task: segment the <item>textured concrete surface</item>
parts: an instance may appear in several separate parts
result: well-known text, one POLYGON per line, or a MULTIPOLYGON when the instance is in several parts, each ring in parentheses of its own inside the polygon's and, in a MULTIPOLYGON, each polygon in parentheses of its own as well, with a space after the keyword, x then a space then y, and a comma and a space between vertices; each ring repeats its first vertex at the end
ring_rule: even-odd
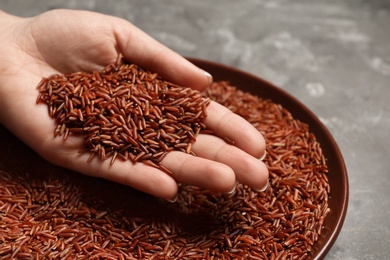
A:
POLYGON ((390 193, 388 188, 390 181, 390 143, 389 139, 390 125, 390 30, 390 1, 336 0, 251 0, 237 1, 231 0, 197 1, 169 0, 165 1, 105 0, 62 1, 34 0, 0 0, 0 8, 15 15, 26 16, 36 15, 47 10, 57 8, 87 9, 122 17, 130 21, 160 41, 183 55, 210 60, 233 66, 267 79, 294 95, 316 113, 329 129, 338 143, 346 161, 350 183, 350 199, 348 213, 342 232, 326 259, 388 259, 390 252, 390 219, 388 215, 390 208, 390 193))

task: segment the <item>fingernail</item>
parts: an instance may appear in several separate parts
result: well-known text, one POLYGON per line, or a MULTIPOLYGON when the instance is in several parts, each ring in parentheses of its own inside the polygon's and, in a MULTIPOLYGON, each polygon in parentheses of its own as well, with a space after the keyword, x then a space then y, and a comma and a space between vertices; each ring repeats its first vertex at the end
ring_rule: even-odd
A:
POLYGON ((213 81, 213 78, 211 74, 206 71, 203 71, 206 76, 208 79, 208 85, 211 85, 213 81))
POLYGON ((263 161, 266 156, 266 151, 265 149, 263 155, 258 159, 261 161, 263 161))
POLYGON ((257 192, 262 192, 266 191, 267 187, 268 189, 269 183, 269 179, 267 179, 267 182, 265 186, 259 189, 252 189, 257 192))
POLYGON ((175 203, 177 201, 178 197, 178 193, 177 192, 173 199, 166 199, 167 202, 171 203, 175 203))
POLYGON ((229 195, 233 194, 236 190, 237 186, 237 182, 236 182, 233 187, 231 191, 230 191, 225 194, 229 195))

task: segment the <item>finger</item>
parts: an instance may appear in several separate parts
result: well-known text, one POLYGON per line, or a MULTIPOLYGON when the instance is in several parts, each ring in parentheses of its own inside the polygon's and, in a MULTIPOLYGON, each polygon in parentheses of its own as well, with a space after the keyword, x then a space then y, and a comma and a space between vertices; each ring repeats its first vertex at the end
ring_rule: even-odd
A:
POLYGON ((58 164, 70 169, 77 171, 84 174, 105 179, 129 186, 146 193, 169 200, 171 200, 176 197, 177 191, 178 189, 176 181, 170 176, 156 168, 140 163, 133 163, 130 161, 122 161, 118 159, 112 164, 110 159, 106 160, 100 160, 99 158, 95 158, 90 162, 88 163, 89 153, 83 154, 78 154, 73 150, 71 151, 57 155, 62 159, 61 163, 57 162, 58 164))
POLYGON ((228 166, 234 171, 237 181, 247 185, 255 189, 261 190, 268 185, 268 170, 264 163, 258 159, 246 153, 242 150, 234 146, 228 144, 221 139, 211 135, 199 135, 193 146, 194 153, 198 156, 219 162, 228 166))
POLYGON ((256 158, 261 158, 265 152, 265 142, 264 138, 259 131, 255 128, 247 121, 243 118, 234 113, 227 108, 213 101, 212 101, 207 108, 207 116, 204 122, 209 129, 213 130, 214 134, 222 139, 226 137, 235 143, 234 145, 256 158))
POLYGON ((113 26, 118 44, 119 50, 128 61, 136 64, 144 68, 157 73, 163 77, 166 80, 184 87, 189 87, 200 90, 205 88, 212 83, 212 78, 210 74, 199 68, 175 52, 166 47, 128 22, 124 22, 118 27, 119 23, 115 23, 113 26))
POLYGON ((166 155, 166 156, 162 161, 162 165, 171 171, 174 179, 179 182, 192 185, 219 192, 224 192, 226 193, 232 191, 235 187, 236 179, 233 170, 224 164, 181 152, 173 151, 166 155))

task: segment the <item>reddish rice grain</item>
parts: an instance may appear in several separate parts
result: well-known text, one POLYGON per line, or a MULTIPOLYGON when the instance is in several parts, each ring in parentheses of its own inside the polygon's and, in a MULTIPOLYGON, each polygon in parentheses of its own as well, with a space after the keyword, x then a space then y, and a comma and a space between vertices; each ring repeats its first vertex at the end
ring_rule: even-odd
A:
MULTIPOLYGON (((44 258, 93 259, 288 259, 310 259, 312 247, 321 235, 325 219, 329 212, 328 201, 330 189, 328 182, 326 161, 320 146, 306 124, 294 119, 282 106, 237 90, 225 82, 217 82, 203 94, 220 103, 247 119, 264 135, 267 142, 267 156, 264 160, 270 170, 270 187, 264 192, 256 192, 240 184, 234 194, 227 195, 215 193, 188 185, 181 185, 178 200, 173 205, 155 199, 137 200, 126 197, 124 206, 114 206, 109 199, 121 201, 123 195, 116 194, 118 187, 105 182, 96 190, 96 186, 91 185, 91 178, 85 185, 59 176, 56 171, 38 176, 31 176, 24 173, 0 171, 0 258, 40 259, 44 258), (157 211, 149 211, 151 207, 156 207, 157 211)), ((83 74, 74 74, 73 78, 82 78, 83 74)), ((106 78, 96 72, 93 77, 106 78)), ((159 116, 159 112, 149 115, 159 116)), ((124 121, 119 117, 118 122, 124 121)))
POLYGON ((195 142, 197 134, 206 126, 201 122, 206 116, 206 107, 210 100, 204 97, 197 91, 187 88, 183 88, 165 81, 153 73, 148 72, 133 64, 121 63, 119 58, 117 63, 108 65, 102 72, 85 73, 79 72, 66 75, 56 74, 42 80, 38 85, 39 95, 36 102, 47 104, 49 115, 55 119, 57 124, 55 134, 62 136, 66 141, 69 135, 82 135, 85 139, 84 150, 92 153, 88 159, 89 163, 97 153, 100 159, 107 159, 111 157, 111 165, 118 157, 124 160, 130 159, 134 162, 151 161, 157 166, 164 156, 152 156, 163 151, 177 150, 191 154, 191 143, 195 142))

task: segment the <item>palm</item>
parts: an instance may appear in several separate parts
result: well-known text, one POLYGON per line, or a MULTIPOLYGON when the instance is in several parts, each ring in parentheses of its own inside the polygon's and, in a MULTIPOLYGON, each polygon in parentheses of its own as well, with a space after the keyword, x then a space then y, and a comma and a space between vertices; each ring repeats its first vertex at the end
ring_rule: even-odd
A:
MULTIPOLYGON (((81 137, 69 137, 66 142, 59 137, 53 138, 55 123, 49 116, 45 105, 36 103, 38 92, 36 87, 42 78, 55 73, 68 73, 76 71, 86 71, 99 70, 116 59, 119 53, 123 53, 126 59, 150 70, 158 72, 167 79, 181 85, 197 83, 200 88, 207 84, 205 75, 178 55, 159 44, 125 21, 120 19, 89 12, 53 11, 28 20, 24 20, 16 24, 10 31, 18 31, 17 35, 12 35, 13 42, 5 47, 1 45, 2 39, 0 38, 0 54, 2 58, 2 64, 0 68, 0 120, 15 134, 49 161, 83 173, 108 179, 129 185, 141 190, 161 197, 170 198, 177 190, 176 180, 220 191, 228 191, 237 180, 255 187, 262 187, 268 175, 264 165, 253 157, 260 157, 264 150, 264 143, 260 134, 245 121, 219 105, 212 103, 208 109, 208 116, 205 122, 216 134, 236 141, 237 147, 227 145, 223 140, 213 136, 200 136, 192 148, 200 157, 196 158, 180 152, 170 152, 161 163, 173 172, 173 178, 154 168, 141 164, 117 161, 111 166, 109 161, 94 160, 87 164, 88 154, 77 154, 82 142, 81 137)), ((7 36, 7 30, 3 35, 7 36)))
POLYGON ((114 37, 114 30, 103 19, 95 14, 89 13, 72 13, 65 16, 53 15, 49 13, 50 23, 47 23, 47 18, 43 17, 30 27, 31 35, 36 48, 35 55, 35 59, 41 59, 44 66, 62 73, 67 73, 77 71, 89 71, 100 68, 115 60, 118 54, 116 39, 114 37), (42 32, 49 32, 42 37, 42 32))
POLYGON ((37 106, 35 101, 38 93, 36 87, 41 79, 55 73, 69 73, 73 71, 86 71, 97 70, 116 59, 117 53, 114 45, 115 41, 109 31, 109 26, 97 26, 89 21, 94 18, 75 13, 74 15, 61 16, 50 13, 45 17, 41 17, 23 28, 24 31, 20 32, 17 43, 11 52, 4 53, 7 70, 7 84, 13 85, 6 94, 10 109, 8 116, 16 119, 10 127, 15 129, 23 140, 40 153, 50 160, 57 163, 63 160, 60 156, 48 157, 48 150, 58 149, 58 145, 69 148, 61 150, 66 153, 74 148, 75 140, 61 144, 58 139, 53 143, 53 122, 48 116, 43 106, 37 106), (90 30, 94 29, 94 34, 85 34, 82 30, 90 30), (85 25, 80 27, 80 23, 85 25))

